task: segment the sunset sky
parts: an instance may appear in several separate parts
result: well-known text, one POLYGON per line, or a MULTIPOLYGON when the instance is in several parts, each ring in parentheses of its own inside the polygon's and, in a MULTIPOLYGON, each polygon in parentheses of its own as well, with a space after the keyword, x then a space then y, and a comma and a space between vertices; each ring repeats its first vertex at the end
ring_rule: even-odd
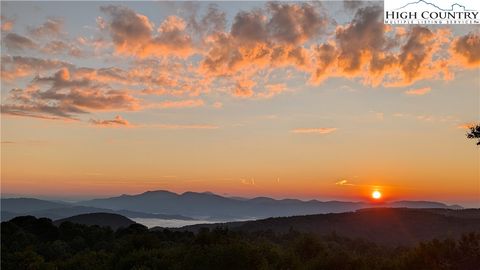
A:
POLYGON ((431 200, 480 207, 480 151, 473 141, 466 139, 466 126, 480 120, 480 35, 478 26, 383 25, 382 2, 347 3, 339 2, 306 3, 232 2, 2 2, 1 7, 1 194, 70 199, 140 193, 147 190, 208 191, 230 196, 290 198, 329 200, 366 200, 374 189, 381 190, 384 200, 431 200))

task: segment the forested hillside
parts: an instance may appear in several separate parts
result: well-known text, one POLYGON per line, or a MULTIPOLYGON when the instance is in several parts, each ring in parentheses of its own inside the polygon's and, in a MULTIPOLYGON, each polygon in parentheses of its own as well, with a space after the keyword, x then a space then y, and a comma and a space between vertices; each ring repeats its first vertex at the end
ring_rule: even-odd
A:
POLYGON ((8 222, 2 222, 1 229, 2 252, 1 265, 2 270, 39 269, 90 269, 214 269, 386 269, 456 269, 475 270, 480 264, 480 234, 476 233, 465 234, 458 240, 449 239, 428 241, 409 248, 380 246, 363 240, 353 240, 332 234, 321 237, 317 235, 290 230, 284 233, 275 233, 271 231, 246 232, 221 229, 202 229, 197 233, 165 230, 151 231, 139 224, 115 231, 105 227, 89 226, 64 222, 57 227, 48 218, 18 217, 8 222))

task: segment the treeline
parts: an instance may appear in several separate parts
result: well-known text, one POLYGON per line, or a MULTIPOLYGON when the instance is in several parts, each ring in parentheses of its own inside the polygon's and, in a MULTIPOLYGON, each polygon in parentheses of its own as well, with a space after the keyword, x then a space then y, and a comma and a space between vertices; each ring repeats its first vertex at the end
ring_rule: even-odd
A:
POLYGON ((478 269, 480 262, 480 234, 476 233, 467 234, 457 240, 449 239, 421 243, 414 247, 391 247, 381 246, 361 240, 354 240, 340 237, 334 234, 322 237, 311 234, 300 233, 293 230, 283 234, 277 234, 270 231, 247 233, 222 229, 204 229, 197 233, 166 230, 160 231, 150 231, 144 226, 137 224, 114 231, 107 227, 87 226, 66 222, 57 227, 49 219, 26 216, 1 223, 1 269, 6 270, 66 269, 70 270, 81 269, 100 269, 229 269, 356 269, 478 269))

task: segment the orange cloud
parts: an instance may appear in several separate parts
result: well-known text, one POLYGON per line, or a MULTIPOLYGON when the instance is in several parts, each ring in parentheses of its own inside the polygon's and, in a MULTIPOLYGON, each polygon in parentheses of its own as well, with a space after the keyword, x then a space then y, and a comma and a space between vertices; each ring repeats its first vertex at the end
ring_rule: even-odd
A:
POLYGON ((37 75, 25 89, 16 88, 9 91, 4 104, 1 105, 2 113, 17 115, 30 116, 44 118, 65 118, 76 119, 75 115, 87 113, 93 111, 130 110, 135 110, 140 107, 139 100, 126 91, 114 90, 105 87, 87 79, 76 80, 70 75, 70 71, 66 68, 62 68, 52 76, 42 77, 37 75), (47 86, 46 90, 41 87, 47 86))
POLYGON ((1 78, 8 81, 12 81, 18 78, 23 77, 29 76, 33 74, 38 74, 49 70, 62 68, 65 67, 72 67, 74 66, 66 62, 55 60, 43 59, 31 57, 15 56, 2 56, 1 59, 2 64, 1 67, 1 78))
POLYGON ((110 5, 100 7, 101 11, 109 15, 111 20, 107 23, 104 22, 104 27, 110 34, 115 45, 116 51, 121 54, 143 57, 152 56, 163 56, 176 55, 185 57, 191 55, 194 51, 192 41, 189 35, 184 32, 186 24, 181 18, 174 16, 169 17, 159 26, 156 37, 153 32, 153 24, 146 15, 139 14, 127 7, 110 5))
POLYGON ((8 32, 12 30, 14 24, 14 20, 7 19, 6 17, 2 16, 0 17, 1 21, 1 25, 0 28, 2 32, 8 32))
POLYGON ((238 80, 233 91, 233 94, 238 97, 245 98, 253 96, 254 92, 252 88, 256 85, 256 84, 257 83, 252 80, 247 79, 245 80, 238 80))
POLYGON ((189 124, 185 125, 179 124, 157 124, 155 125, 150 125, 147 127, 151 127, 163 129, 181 130, 188 129, 204 129, 208 130, 217 129, 220 127, 215 125, 197 124, 189 124))
POLYGON ((462 63, 468 67, 476 67, 480 65, 480 36, 478 32, 473 32, 466 35, 459 37, 454 40, 452 49, 451 50, 454 57, 460 59, 459 63, 462 63))
MULTIPOLYGON (((264 10, 256 10, 248 12, 239 12, 235 17, 230 32, 221 32, 207 36, 205 40, 208 50, 201 62, 200 71, 206 75, 221 76, 232 75, 241 70, 250 69, 257 71, 262 69, 292 66, 305 71, 309 61, 308 52, 302 45, 308 41, 317 37, 325 31, 328 20, 319 7, 311 4, 287 4, 269 3, 264 10)), ((236 87, 241 91, 234 91, 234 95, 249 96, 250 91, 236 87)))
POLYGON ((282 84, 270 84, 265 86, 265 87, 267 91, 258 93, 258 96, 262 98, 270 98, 283 92, 286 91, 286 84, 280 83, 282 84))
POLYGON ((408 90, 404 93, 407 95, 424 95, 431 91, 431 87, 422 87, 424 88, 412 89, 408 90))
POLYGON ((338 52, 334 45, 330 44, 322 44, 320 45, 316 45, 312 48, 314 56, 316 60, 315 66, 311 72, 311 78, 313 82, 318 83, 322 82, 325 79, 331 76, 337 64, 336 62, 338 57, 338 52))
POLYGON ((200 99, 189 99, 189 100, 169 101, 165 101, 158 104, 158 107, 167 109, 174 108, 186 108, 199 107, 204 106, 204 101, 200 99))
MULTIPOLYGON (((7 113, 39 117, 66 117, 75 118, 79 115, 101 110, 118 111, 152 108, 179 108, 204 106, 204 102, 194 97, 218 91, 245 98, 270 98, 287 90, 285 81, 270 81, 274 70, 284 69, 290 74, 297 72, 310 77, 309 83, 318 84, 329 78, 339 77, 353 80, 371 86, 397 87, 411 85, 420 80, 435 79, 452 80, 455 71, 478 66, 480 39, 477 31, 454 39, 448 29, 413 26, 408 28, 383 25, 382 8, 374 5, 359 5, 351 21, 342 25, 333 24, 322 6, 309 3, 266 3, 262 8, 238 12, 231 23, 227 25, 225 13, 210 6, 201 19, 187 12, 184 18, 170 15, 156 25, 146 16, 124 6, 110 5, 99 8, 106 16, 96 18, 97 26, 94 36, 62 39, 64 23, 61 19, 50 18, 38 27, 28 27, 29 37, 13 33, 4 33, 2 42, 9 51, 35 50, 35 53, 76 57, 98 53, 96 44, 111 55, 113 49, 115 60, 126 60, 129 64, 98 68, 78 67, 62 61, 20 56, 2 56, 1 77, 8 83, 13 83, 16 79, 33 76, 28 87, 12 89, 1 105, 7 113), (170 100, 146 106, 138 99, 139 95, 168 95, 182 100, 170 100), (195 60, 187 58, 195 53, 195 60), (87 48, 96 48, 90 53, 87 48)), ((421 95, 430 92, 429 88, 407 90, 406 95, 421 95)), ((2 17, 2 28, 7 20, 2 17)))
POLYGON ((190 55, 194 52, 193 43, 192 39, 189 35, 185 33, 186 23, 184 20, 176 16, 168 16, 158 29, 158 34, 152 41, 145 45, 145 46, 140 54, 142 56, 158 55, 159 56, 172 54, 186 57, 190 55))
POLYGON ((92 119, 91 118, 90 123, 96 126, 105 127, 128 127, 132 125, 128 122, 128 121, 124 119, 119 115, 116 115, 114 119, 108 120, 98 120, 92 119))
POLYGON ((333 132, 337 130, 337 128, 296 128, 298 129, 294 129, 290 132, 294 133, 299 134, 328 134, 333 132))
POLYGON ((458 125, 457 128, 462 129, 469 129, 475 126, 475 123, 466 123, 464 124, 458 125))
POLYGON ((335 185, 346 186, 353 186, 355 185, 351 183, 347 180, 339 180, 341 181, 337 181, 335 184, 335 185))
POLYGON ((383 24, 382 17, 382 8, 377 6, 369 6, 358 9, 351 23, 342 26, 338 26, 335 33, 335 39, 323 44, 312 46, 315 64, 311 69, 311 82, 320 83, 327 78, 336 77, 359 78, 363 84, 375 86, 380 85, 394 87, 410 85, 419 80, 430 79, 451 79, 453 75, 449 69, 447 59, 440 57, 440 52, 443 45, 448 43, 450 32, 446 29, 439 29, 434 32, 425 27, 418 26, 407 30, 403 28, 393 34, 391 27, 383 24))

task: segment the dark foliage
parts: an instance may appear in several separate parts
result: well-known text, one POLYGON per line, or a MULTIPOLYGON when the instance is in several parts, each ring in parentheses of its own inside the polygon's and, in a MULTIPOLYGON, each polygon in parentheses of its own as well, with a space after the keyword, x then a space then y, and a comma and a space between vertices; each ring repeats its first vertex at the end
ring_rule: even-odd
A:
POLYGON ((87 214, 83 214, 77 215, 62 219, 54 221, 54 225, 59 225, 65 222, 78 223, 76 224, 91 225, 106 226, 111 228, 115 230, 123 227, 127 227, 136 223, 124 216, 118 214, 108 213, 89 213, 87 214))
POLYGON ((463 234, 470 232, 480 232, 480 209, 463 209, 459 210, 445 209, 420 209, 398 208, 372 208, 359 210, 355 212, 338 213, 272 218, 241 222, 231 222, 223 224, 204 224, 187 226, 180 229, 196 232, 200 228, 205 227, 214 228, 220 226, 227 227, 232 230, 250 232, 265 230, 271 230, 276 233, 287 233, 291 227, 300 232, 326 235, 334 231, 339 235, 353 239, 360 238, 382 245, 396 246, 400 245, 409 246, 414 245, 421 241, 428 241, 434 239, 442 239, 446 237, 459 238, 463 234))
POLYGON ((373 243, 360 240, 353 240, 333 234, 322 237, 312 234, 297 232, 293 230, 280 234, 270 231, 244 232, 225 229, 201 229, 197 233, 166 230, 152 231, 141 225, 137 224, 114 231, 107 227, 89 226, 65 222, 57 227, 48 219, 37 219, 29 216, 16 218, 1 224, 1 270, 44 269, 90 269, 233 269, 429 269, 477 269, 480 264, 480 234, 474 233, 466 234, 459 239, 435 240, 421 243, 413 248, 379 246, 373 243))
POLYGON ((467 133, 467 138, 472 139, 478 140, 477 145, 480 145, 480 124, 477 124, 470 127, 468 132, 467 133))

